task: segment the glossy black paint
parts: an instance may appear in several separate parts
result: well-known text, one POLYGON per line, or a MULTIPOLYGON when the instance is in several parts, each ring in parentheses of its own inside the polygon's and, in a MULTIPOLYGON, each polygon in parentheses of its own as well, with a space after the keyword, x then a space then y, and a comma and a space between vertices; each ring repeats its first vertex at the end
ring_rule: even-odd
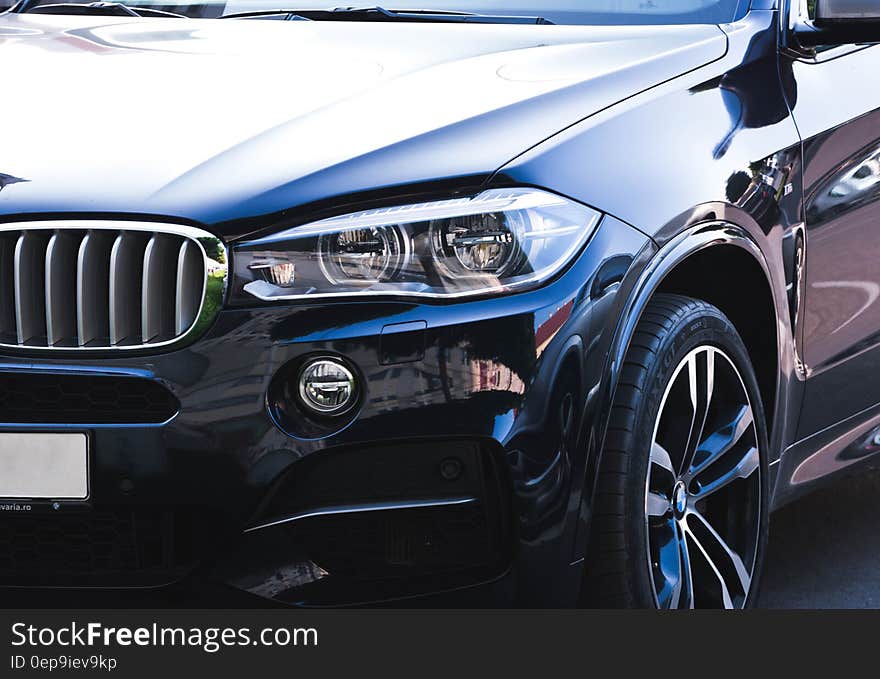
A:
POLYGON ((798 61, 793 64, 798 84, 798 94, 794 109, 804 136, 805 208, 808 227, 805 317, 805 358, 810 374, 799 434, 809 435, 880 402, 880 387, 872 380, 864 378, 879 367, 880 312, 875 303, 880 290, 880 276, 876 264, 880 249, 875 230, 880 213, 880 176, 875 168, 880 148, 880 97, 864 87, 857 73, 877 63, 877 48, 867 48, 834 58, 831 54, 814 63, 798 61), (840 106, 822 106, 831 87, 843 98, 840 106), (822 395, 832 392, 837 396, 830 401, 822 395))
POLYGON ((807 381, 797 443, 786 453, 783 469, 790 486, 780 491, 780 500, 801 494, 829 475, 849 468, 874 454, 873 436, 880 392, 871 377, 880 365, 877 324, 880 320, 876 300, 880 278, 877 274, 875 225, 880 213, 876 157, 880 142, 880 98, 869 88, 864 88, 858 72, 874 66, 880 57, 876 46, 845 46, 821 53, 817 59, 789 59, 798 87, 791 104, 804 140, 805 221, 807 226, 803 345, 807 381), (824 106, 830 90, 842 97, 838 105, 824 106))
POLYGON ((33 110, 44 114, 16 117, 16 131, 7 130, 3 172, 23 179, 0 192, 0 215, 109 212, 167 216, 206 224, 227 239, 306 220, 378 197, 396 201, 413 193, 471 190, 517 154, 597 111, 701 64, 720 58, 726 49, 723 33, 715 26, 645 27, 605 27, 225 21, 127 21, 32 15, 6 15, 1 30, 5 60, 27 60, 29 69, 16 72, 6 86, 30 91, 33 110), (90 105, 59 125, 54 106, 59 96, 90 105), (96 144, 114 139, 126 144, 124 159, 109 160, 96 144), (172 110, 157 99, 157 88, 176 101, 172 110), (291 63, 280 87, 276 66, 291 63), (28 84, 36 79, 45 85, 34 92, 28 84))
MULTIPOLYGON (((871 230, 878 208, 876 186, 829 198, 832 187, 875 156, 880 144, 880 95, 864 81, 880 64, 879 48, 840 48, 817 56, 782 49, 785 22, 770 1, 756 3, 741 21, 720 27, 555 27, 133 20, 38 16, 0 17, 0 55, 15 67, 4 70, 5 91, 30 93, 7 115, 0 158, 0 215, 7 221, 65 216, 159 219, 200 225, 230 241, 366 206, 469 193, 486 186, 529 185, 547 188, 597 208, 607 215, 583 252, 562 276, 534 292, 455 304, 382 301, 225 309, 205 336, 185 349, 137 357, 3 356, 2 369, 23 372, 127 374, 158 380, 180 401, 179 414, 164 424, 89 425, 94 449, 93 505, 194 505, 210 509, 228 542, 215 561, 229 579, 228 561, 244 572, 261 566, 232 556, 270 486, 302 460, 341 446, 460 437, 485 441, 498 449, 509 477, 516 532, 515 556, 486 591, 497 600, 525 605, 569 605, 577 601, 589 536, 591 491, 619 366, 641 310, 655 291, 673 284, 698 297, 719 281, 675 276, 707 251, 750 263, 760 282, 725 269, 721 289, 764 290, 765 296, 720 295, 756 337, 765 407, 772 416, 770 457, 778 505, 828 475, 878 453, 878 312, 873 288, 880 289, 871 230), (343 428, 315 424, 268 407, 273 381, 304 356, 330 352, 351 361, 366 384, 363 403, 343 428), (77 102, 64 116, 52 104, 62 100, 77 102), (747 320, 766 315, 771 321, 756 329, 747 320), (294 64, 280 81, 276 64, 294 64)), ((71 425, 7 423, 4 430, 63 430, 71 425)))

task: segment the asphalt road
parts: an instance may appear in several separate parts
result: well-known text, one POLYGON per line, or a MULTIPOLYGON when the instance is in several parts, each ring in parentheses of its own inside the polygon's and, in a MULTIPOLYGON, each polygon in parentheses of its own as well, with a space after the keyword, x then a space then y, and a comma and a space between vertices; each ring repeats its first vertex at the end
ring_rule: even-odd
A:
MULTIPOLYGON (((880 608, 880 469, 864 471, 784 507, 772 516, 770 540, 759 605, 769 608, 880 608)), ((246 608, 270 605, 263 600, 223 587, 194 579, 167 590, 148 592, 81 592, 17 590, 0 591, 0 608, 49 608, 64 607, 129 608, 246 608)))
POLYGON ((880 469, 856 471, 857 476, 844 479, 782 508, 770 518, 771 533, 759 605, 768 608, 880 608, 880 485, 880 469))

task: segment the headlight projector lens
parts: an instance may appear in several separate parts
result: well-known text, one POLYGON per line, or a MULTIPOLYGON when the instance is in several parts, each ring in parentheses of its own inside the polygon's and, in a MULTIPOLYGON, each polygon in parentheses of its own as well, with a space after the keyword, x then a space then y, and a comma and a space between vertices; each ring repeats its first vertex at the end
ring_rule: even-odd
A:
POLYGON ((327 357, 310 360, 302 369, 299 375, 298 392, 303 405, 311 411, 324 416, 338 416, 348 411, 355 405, 357 398, 357 385, 353 373, 339 360, 327 357))
POLYGON ((432 222, 431 228, 435 247, 435 256, 439 262, 458 262, 457 272, 446 267, 450 276, 473 274, 493 274, 497 276, 503 276, 515 261, 518 247, 516 236, 508 225, 509 217, 502 213, 493 213, 432 222))
POLYGON ((392 281, 405 265, 408 252, 406 240, 400 230, 392 226, 358 230, 352 230, 320 237, 319 246, 321 254, 320 263, 327 280, 337 283, 364 284, 392 281))

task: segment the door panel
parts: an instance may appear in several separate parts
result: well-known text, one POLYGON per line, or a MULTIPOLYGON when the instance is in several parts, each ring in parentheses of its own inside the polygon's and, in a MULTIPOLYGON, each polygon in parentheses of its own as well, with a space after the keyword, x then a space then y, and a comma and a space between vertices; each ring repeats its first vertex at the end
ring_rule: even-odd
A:
POLYGON ((797 87, 793 111, 804 141, 804 184, 806 231, 806 277, 803 357, 808 376, 799 428, 800 438, 819 431, 880 402, 880 89, 870 84, 880 68, 880 48, 872 47, 841 54, 827 53, 817 62, 795 61, 792 65, 797 87))

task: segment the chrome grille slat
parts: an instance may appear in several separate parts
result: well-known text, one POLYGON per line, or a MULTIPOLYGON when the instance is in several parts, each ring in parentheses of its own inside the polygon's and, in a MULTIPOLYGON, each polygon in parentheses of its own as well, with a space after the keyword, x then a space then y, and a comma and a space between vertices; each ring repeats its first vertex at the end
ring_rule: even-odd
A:
POLYGON ((142 340, 140 305, 143 274, 143 256, 149 234, 133 232, 122 232, 115 241, 110 255, 110 343, 114 346, 140 344, 142 340))
POLYGON ((144 255, 141 310, 143 342, 165 339, 174 335, 176 291, 176 255, 180 247, 180 240, 166 234, 154 234, 146 246, 144 255))
POLYGON ((76 300, 77 318, 77 335, 80 348, 95 344, 106 345, 109 340, 109 274, 110 252, 115 239, 115 232, 97 231, 89 231, 81 241, 77 258, 76 300))
POLYGON ((204 259, 198 247, 192 241, 186 240, 180 246, 177 259, 175 299, 175 324, 174 333, 180 334, 194 323, 198 314, 204 293, 205 280, 204 259))
POLYGON ((67 232, 61 231, 51 236, 46 249, 45 260, 45 291, 47 342, 49 346, 77 346, 76 289, 77 255, 82 235, 75 232, 67 232))
POLYGON ((19 238, 16 244, 14 259, 14 286, 17 338, 20 345, 31 346, 45 344, 46 330, 45 301, 45 249, 48 235, 26 230, 19 238))
POLYGON ((144 222, 121 222, 98 220, 64 220, 0 224, 0 351, 19 348, 29 351, 58 350, 66 351, 151 349, 194 338, 198 328, 207 328, 206 316, 215 316, 221 306, 226 285, 225 246, 210 233, 191 227, 144 222), (208 267, 207 245, 219 260, 208 267), (209 269, 221 284, 207 285, 209 269))
POLYGON ((13 233, 0 233, 0 343, 14 343, 18 342, 15 304, 15 281, 14 264, 17 236, 13 233))

